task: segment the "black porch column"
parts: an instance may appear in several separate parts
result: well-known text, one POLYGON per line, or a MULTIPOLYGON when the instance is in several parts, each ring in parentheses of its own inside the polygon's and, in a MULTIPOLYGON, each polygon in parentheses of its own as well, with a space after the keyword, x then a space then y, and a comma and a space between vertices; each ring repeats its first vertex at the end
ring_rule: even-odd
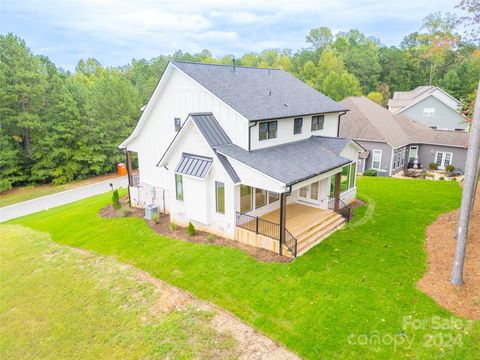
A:
POLYGON ((279 254, 282 255, 282 246, 285 242, 285 238, 286 218, 286 198, 287 198, 285 193, 281 193, 280 196, 280 217, 279 221, 280 225, 280 229, 279 250, 279 254))
POLYGON ((335 185, 334 210, 336 213, 339 209, 341 184, 341 177, 342 173, 340 172, 336 174, 335 175, 335 185))

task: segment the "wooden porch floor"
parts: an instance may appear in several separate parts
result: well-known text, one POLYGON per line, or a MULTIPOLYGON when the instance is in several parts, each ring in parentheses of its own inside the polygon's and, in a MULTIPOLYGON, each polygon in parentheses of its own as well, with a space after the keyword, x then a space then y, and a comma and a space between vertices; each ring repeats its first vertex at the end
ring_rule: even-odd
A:
MULTIPOLYGON (((311 228, 311 227, 323 222, 336 214, 331 210, 325 209, 321 209, 297 203, 292 203, 287 205, 286 212, 286 227, 294 237, 298 238, 302 234, 311 228)), ((261 218, 278 224, 280 221, 280 208, 259 217, 261 218)))

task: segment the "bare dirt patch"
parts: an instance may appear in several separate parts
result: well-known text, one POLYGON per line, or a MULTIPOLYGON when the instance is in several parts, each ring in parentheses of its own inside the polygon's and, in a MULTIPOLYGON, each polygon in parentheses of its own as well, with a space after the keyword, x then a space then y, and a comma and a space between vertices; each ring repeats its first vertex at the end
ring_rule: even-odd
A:
POLYGON ((459 215, 459 209, 442 215, 427 228, 426 239, 426 249, 428 257, 428 268, 423 278, 419 280, 418 285, 421 290, 430 296, 439 304, 456 314, 469 319, 480 320, 480 187, 477 187, 476 199, 470 223, 464 271, 464 286, 454 286, 449 283, 456 243, 455 236, 457 223, 459 215))
MULTIPOLYGON (((258 248, 219 236, 205 232, 196 230, 194 236, 188 236, 186 232, 186 228, 177 225, 175 230, 171 226, 169 214, 160 214, 157 222, 149 220, 145 220, 149 227, 156 232, 161 235, 178 240, 202 244, 208 244, 220 246, 225 246, 237 248, 245 252, 251 256, 262 262, 275 262, 286 263, 291 261, 292 259, 264 249, 258 248)), ((113 218, 134 216, 144 218, 144 211, 141 209, 127 207, 125 198, 121 198, 122 209, 118 210, 114 209, 110 203, 99 211, 99 216, 106 218, 113 218)))

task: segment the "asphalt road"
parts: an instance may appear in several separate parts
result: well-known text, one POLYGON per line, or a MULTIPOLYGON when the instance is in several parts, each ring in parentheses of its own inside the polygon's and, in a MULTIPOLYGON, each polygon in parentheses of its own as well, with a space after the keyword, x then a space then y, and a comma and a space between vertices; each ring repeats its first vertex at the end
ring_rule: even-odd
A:
POLYGON ((41 211, 48 211, 48 209, 52 208, 106 192, 111 191, 110 183, 112 183, 114 188, 126 187, 128 181, 126 176, 124 177, 115 178, 100 182, 45 196, 19 203, 0 208, 0 222, 3 222, 12 219, 41 211))

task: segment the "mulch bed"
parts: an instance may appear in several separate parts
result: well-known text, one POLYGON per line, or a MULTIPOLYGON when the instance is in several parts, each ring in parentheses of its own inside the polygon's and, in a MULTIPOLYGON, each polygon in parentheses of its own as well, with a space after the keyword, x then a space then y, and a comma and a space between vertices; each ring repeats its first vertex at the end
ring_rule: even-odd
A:
POLYGON ((442 215, 427 228, 425 248, 428 256, 428 268, 423 278, 419 280, 418 285, 421 290, 430 296, 439 304, 456 314, 472 320, 480 320, 480 187, 477 187, 476 200, 470 223, 466 255, 464 266, 464 283, 461 287, 449 284, 456 244, 455 235, 459 214, 458 210, 442 215))
MULTIPOLYGON (((241 250, 253 257, 262 262, 273 262, 286 263, 293 260, 289 258, 264 249, 258 248, 219 236, 205 232, 196 230, 194 235, 188 237, 185 227, 177 226, 176 230, 172 230, 170 224, 170 216, 167 214, 160 214, 158 222, 144 219, 150 228, 159 234, 167 237, 182 241, 186 241, 194 243, 233 247, 241 250)), ((122 209, 118 210, 114 209, 110 203, 99 211, 99 216, 106 218, 135 217, 144 218, 144 210, 136 208, 128 208, 124 198, 122 201, 122 209)))

